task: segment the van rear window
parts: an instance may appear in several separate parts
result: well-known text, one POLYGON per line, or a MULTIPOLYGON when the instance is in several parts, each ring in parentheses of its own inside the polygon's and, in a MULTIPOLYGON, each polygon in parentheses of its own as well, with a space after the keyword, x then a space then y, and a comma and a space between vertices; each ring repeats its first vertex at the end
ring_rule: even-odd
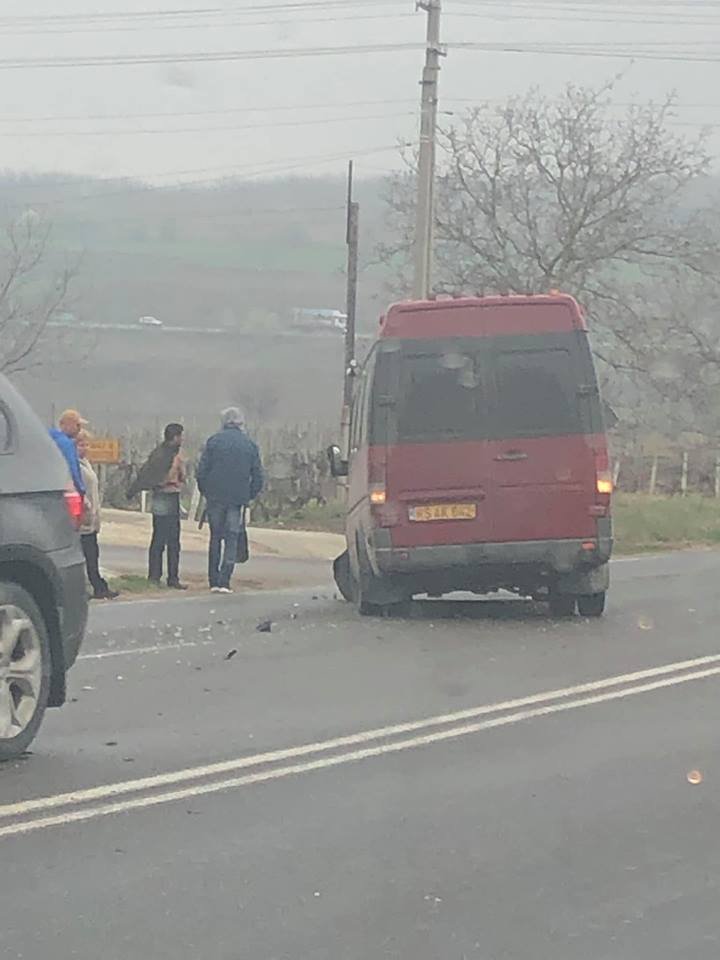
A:
POLYGON ((483 413, 481 384, 475 354, 451 348, 446 351, 404 354, 401 360, 399 397, 396 403, 398 430, 403 439, 408 440, 430 438, 462 438, 476 434, 483 413))
POLYGON ((595 375, 586 334, 579 332, 533 336, 510 336, 381 342, 372 389, 370 433, 371 443, 441 442, 445 440, 495 439, 594 432, 602 429, 595 375))
POLYGON ((579 385, 571 353, 568 349, 543 349, 531 351, 515 350, 499 353, 494 360, 496 391, 496 429, 505 437, 526 437, 551 434, 565 434, 581 432, 579 385))

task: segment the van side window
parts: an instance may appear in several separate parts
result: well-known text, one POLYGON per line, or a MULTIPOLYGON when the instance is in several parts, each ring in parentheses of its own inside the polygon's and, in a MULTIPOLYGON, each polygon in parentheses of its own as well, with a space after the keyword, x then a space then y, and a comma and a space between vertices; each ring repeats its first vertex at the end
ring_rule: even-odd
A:
POLYGON ((361 444, 363 417, 364 400, 365 396, 367 379, 365 370, 363 370, 357 382, 354 397, 352 409, 350 435, 350 444, 351 452, 360 448, 361 444))
POLYGON ((563 349, 545 349, 547 350, 510 351, 497 354, 494 365, 497 394, 497 427, 501 436, 510 437, 540 436, 554 434, 570 434, 582 431, 576 379, 573 375, 574 365, 571 351, 563 349))

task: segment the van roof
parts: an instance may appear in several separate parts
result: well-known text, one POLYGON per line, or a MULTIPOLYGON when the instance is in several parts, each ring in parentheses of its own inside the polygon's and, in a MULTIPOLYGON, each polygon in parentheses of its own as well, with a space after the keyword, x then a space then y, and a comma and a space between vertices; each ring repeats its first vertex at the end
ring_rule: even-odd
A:
POLYGON ((433 300, 400 302, 391 306, 381 321, 379 337, 384 338, 402 338, 423 339, 452 336, 526 335, 588 329, 583 312, 575 299, 569 294, 543 294, 478 297, 442 298, 433 300))

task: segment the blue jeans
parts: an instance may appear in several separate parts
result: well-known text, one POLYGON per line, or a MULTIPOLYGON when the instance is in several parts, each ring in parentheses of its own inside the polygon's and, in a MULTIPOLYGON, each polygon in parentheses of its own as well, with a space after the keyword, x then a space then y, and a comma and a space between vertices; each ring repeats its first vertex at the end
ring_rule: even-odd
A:
POLYGON ((208 573, 210 587, 229 587, 237 557, 239 536, 242 530, 244 510, 243 506, 230 506, 209 502, 207 506, 207 515, 210 528, 209 560, 208 573))

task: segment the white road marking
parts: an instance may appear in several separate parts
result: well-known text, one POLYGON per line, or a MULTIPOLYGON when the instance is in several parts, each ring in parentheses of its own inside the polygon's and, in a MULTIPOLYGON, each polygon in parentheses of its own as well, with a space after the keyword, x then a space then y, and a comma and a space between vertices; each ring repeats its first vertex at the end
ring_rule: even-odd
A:
POLYGON ((0 827, 0 838, 96 819, 101 817, 143 809, 194 797, 204 796, 237 788, 346 764, 468 736, 482 731, 644 693, 714 676, 720 675, 720 665, 705 670, 668 677, 651 682, 602 693, 592 696, 515 712, 508 715, 459 726, 413 738, 379 745, 283 767, 275 768, 225 780, 192 785, 172 791, 131 798, 117 802, 67 811, 58 815, 27 820, 0 827))
POLYGON ((572 686, 422 719, 358 732, 354 734, 249 756, 91 788, 28 800, 0 806, 0 819, 19 816, 60 807, 73 806, 126 794, 156 789, 188 781, 203 779, 233 772, 248 768, 364 744, 434 727, 460 723, 495 713, 503 713, 619 686, 626 686, 641 681, 674 675, 669 682, 683 682, 684 675, 694 679, 697 673, 684 673, 720 663, 720 653, 669 664, 572 686))
MULTIPOLYGON (((95 653, 83 654, 77 657, 78 661, 99 660, 123 656, 143 654, 148 654, 170 650, 177 650, 185 648, 195 648, 202 645, 195 641, 187 641, 182 643, 171 643, 103 651, 95 653)), ((203 645, 207 644, 211 641, 203 641, 203 645)))

